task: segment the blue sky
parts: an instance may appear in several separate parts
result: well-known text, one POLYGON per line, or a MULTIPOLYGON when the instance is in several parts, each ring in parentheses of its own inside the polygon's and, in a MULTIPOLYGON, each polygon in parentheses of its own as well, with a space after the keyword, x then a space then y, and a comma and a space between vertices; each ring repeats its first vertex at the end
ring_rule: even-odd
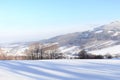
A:
POLYGON ((78 31, 82 31, 90 29, 94 27, 97 25, 108 23, 112 21, 119 20, 120 20, 120 0, 0 0, 0 42, 19 41, 27 41, 38 40, 42 39, 47 38, 61 34, 69 33, 78 31))

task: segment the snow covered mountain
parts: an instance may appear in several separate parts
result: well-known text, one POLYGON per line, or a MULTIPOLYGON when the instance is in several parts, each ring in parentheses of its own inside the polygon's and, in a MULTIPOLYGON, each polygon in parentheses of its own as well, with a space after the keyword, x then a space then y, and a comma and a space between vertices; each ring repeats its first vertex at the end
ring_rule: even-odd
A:
POLYGON ((49 42, 47 43, 53 42, 57 42, 61 45, 59 46, 80 46, 80 48, 84 48, 88 50, 92 50, 101 49, 112 46, 117 45, 119 45, 120 43, 120 22, 118 21, 114 21, 116 22, 112 22, 108 24, 97 27, 95 29, 88 31, 80 32, 72 33, 64 35, 57 36, 47 40, 41 41, 46 43, 49 42))
POLYGON ((85 49, 89 52, 96 54, 108 54, 106 53, 115 54, 119 54, 120 52, 119 50, 120 46, 120 22, 118 21, 113 21, 115 22, 111 22, 111 23, 100 26, 97 27, 92 30, 85 31, 83 32, 79 32, 71 33, 67 34, 54 37, 46 40, 42 40, 41 42, 46 43, 58 42, 60 46, 61 52, 63 52, 67 54, 71 53, 73 54, 77 54, 74 52, 77 52, 81 50, 81 49, 85 49), (112 49, 115 49, 113 52, 112 49), (111 51, 108 51, 109 50, 111 51))
MULTIPOLYGON (((48 44, 46 43, 55 43, 55 42, 59 43, 60 47, 59 49, 62 53, 66 53, 67 55, 71 55, 71 53, 73 57, 76 53, 78 53, 81 49, 85 49, 89 52, 97 54, 103 54, 110 53, 119 54, 120 52, 119 47, 120 49, 120 22, 118 21, 113 21, 115 22, 111 22, 111 23, 100 26, 97 27, 92 30, 90 30, 82 32, 69 33, 69 34, 62 35, 51 38, 50 39, 42 40, 41 39, 40 43, 48 44), (111 49, 116 49, 114 50, 111 49)), ((1 48, 2 47, 4 51, 11 53, 20 53, 24 52, 25 49, 27 49, 29 44, 34 43, 32 42, 24 42, 22 43, 15 43, 4 45, 1 44, 1 48)))

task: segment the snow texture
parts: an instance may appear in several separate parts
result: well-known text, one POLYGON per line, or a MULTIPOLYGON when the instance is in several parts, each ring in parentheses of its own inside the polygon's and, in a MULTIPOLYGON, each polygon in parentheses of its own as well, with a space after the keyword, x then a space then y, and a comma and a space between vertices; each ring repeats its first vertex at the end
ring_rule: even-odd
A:
POLYGON ((102 49, 93 51, 91 51, 88 53, 96 54, 100 55, 99 54, 103 55, 108 54, 115 55, 116 54, 120 54, 120 50, 118 49, 120 49, 120 45, 115 45, 117 46, 114 46, 102 49))
POLYGON ((0 80, 120 80, 120 60, 36 60, 32 61, 32 60, 30 61, 0 61, 0 80))

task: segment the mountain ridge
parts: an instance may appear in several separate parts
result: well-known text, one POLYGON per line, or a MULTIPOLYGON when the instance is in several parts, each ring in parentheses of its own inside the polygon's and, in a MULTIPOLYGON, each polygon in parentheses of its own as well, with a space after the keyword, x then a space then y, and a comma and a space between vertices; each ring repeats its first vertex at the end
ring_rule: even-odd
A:
POLYGON ((80 32, 71 33, 63 35, 58 35, 60 36, 53 37, 49 39, 40 41, 40 42, 45 43, 50 43, 57 42, 61 45, 59 46, 80 46, 80 48, 84 48, 89 50, 100 49, 111 46, 120 44, 120 21, 115 21, 113 22, 112 22, 108 24, 102 25, 97 27, 92 30, 91 30, 80 32))

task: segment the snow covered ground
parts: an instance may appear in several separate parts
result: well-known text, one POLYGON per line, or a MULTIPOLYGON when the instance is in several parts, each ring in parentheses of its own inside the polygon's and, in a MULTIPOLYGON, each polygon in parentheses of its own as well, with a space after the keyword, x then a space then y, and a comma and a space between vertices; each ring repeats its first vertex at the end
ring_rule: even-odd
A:
POLYGON ((26 61, 22 60, 24 61, 0 61, 0 80, 120 80, 120 60, 44 60, 26 61))
POLYGON ((108 54, 115 55, 116 54, 120 54, 120 50, 118 49, 120 49, 120 45, 117 45, 110 47, 98 50, 92 51, 91 51, 88 53, 97 54, 103 55, 108 54))

